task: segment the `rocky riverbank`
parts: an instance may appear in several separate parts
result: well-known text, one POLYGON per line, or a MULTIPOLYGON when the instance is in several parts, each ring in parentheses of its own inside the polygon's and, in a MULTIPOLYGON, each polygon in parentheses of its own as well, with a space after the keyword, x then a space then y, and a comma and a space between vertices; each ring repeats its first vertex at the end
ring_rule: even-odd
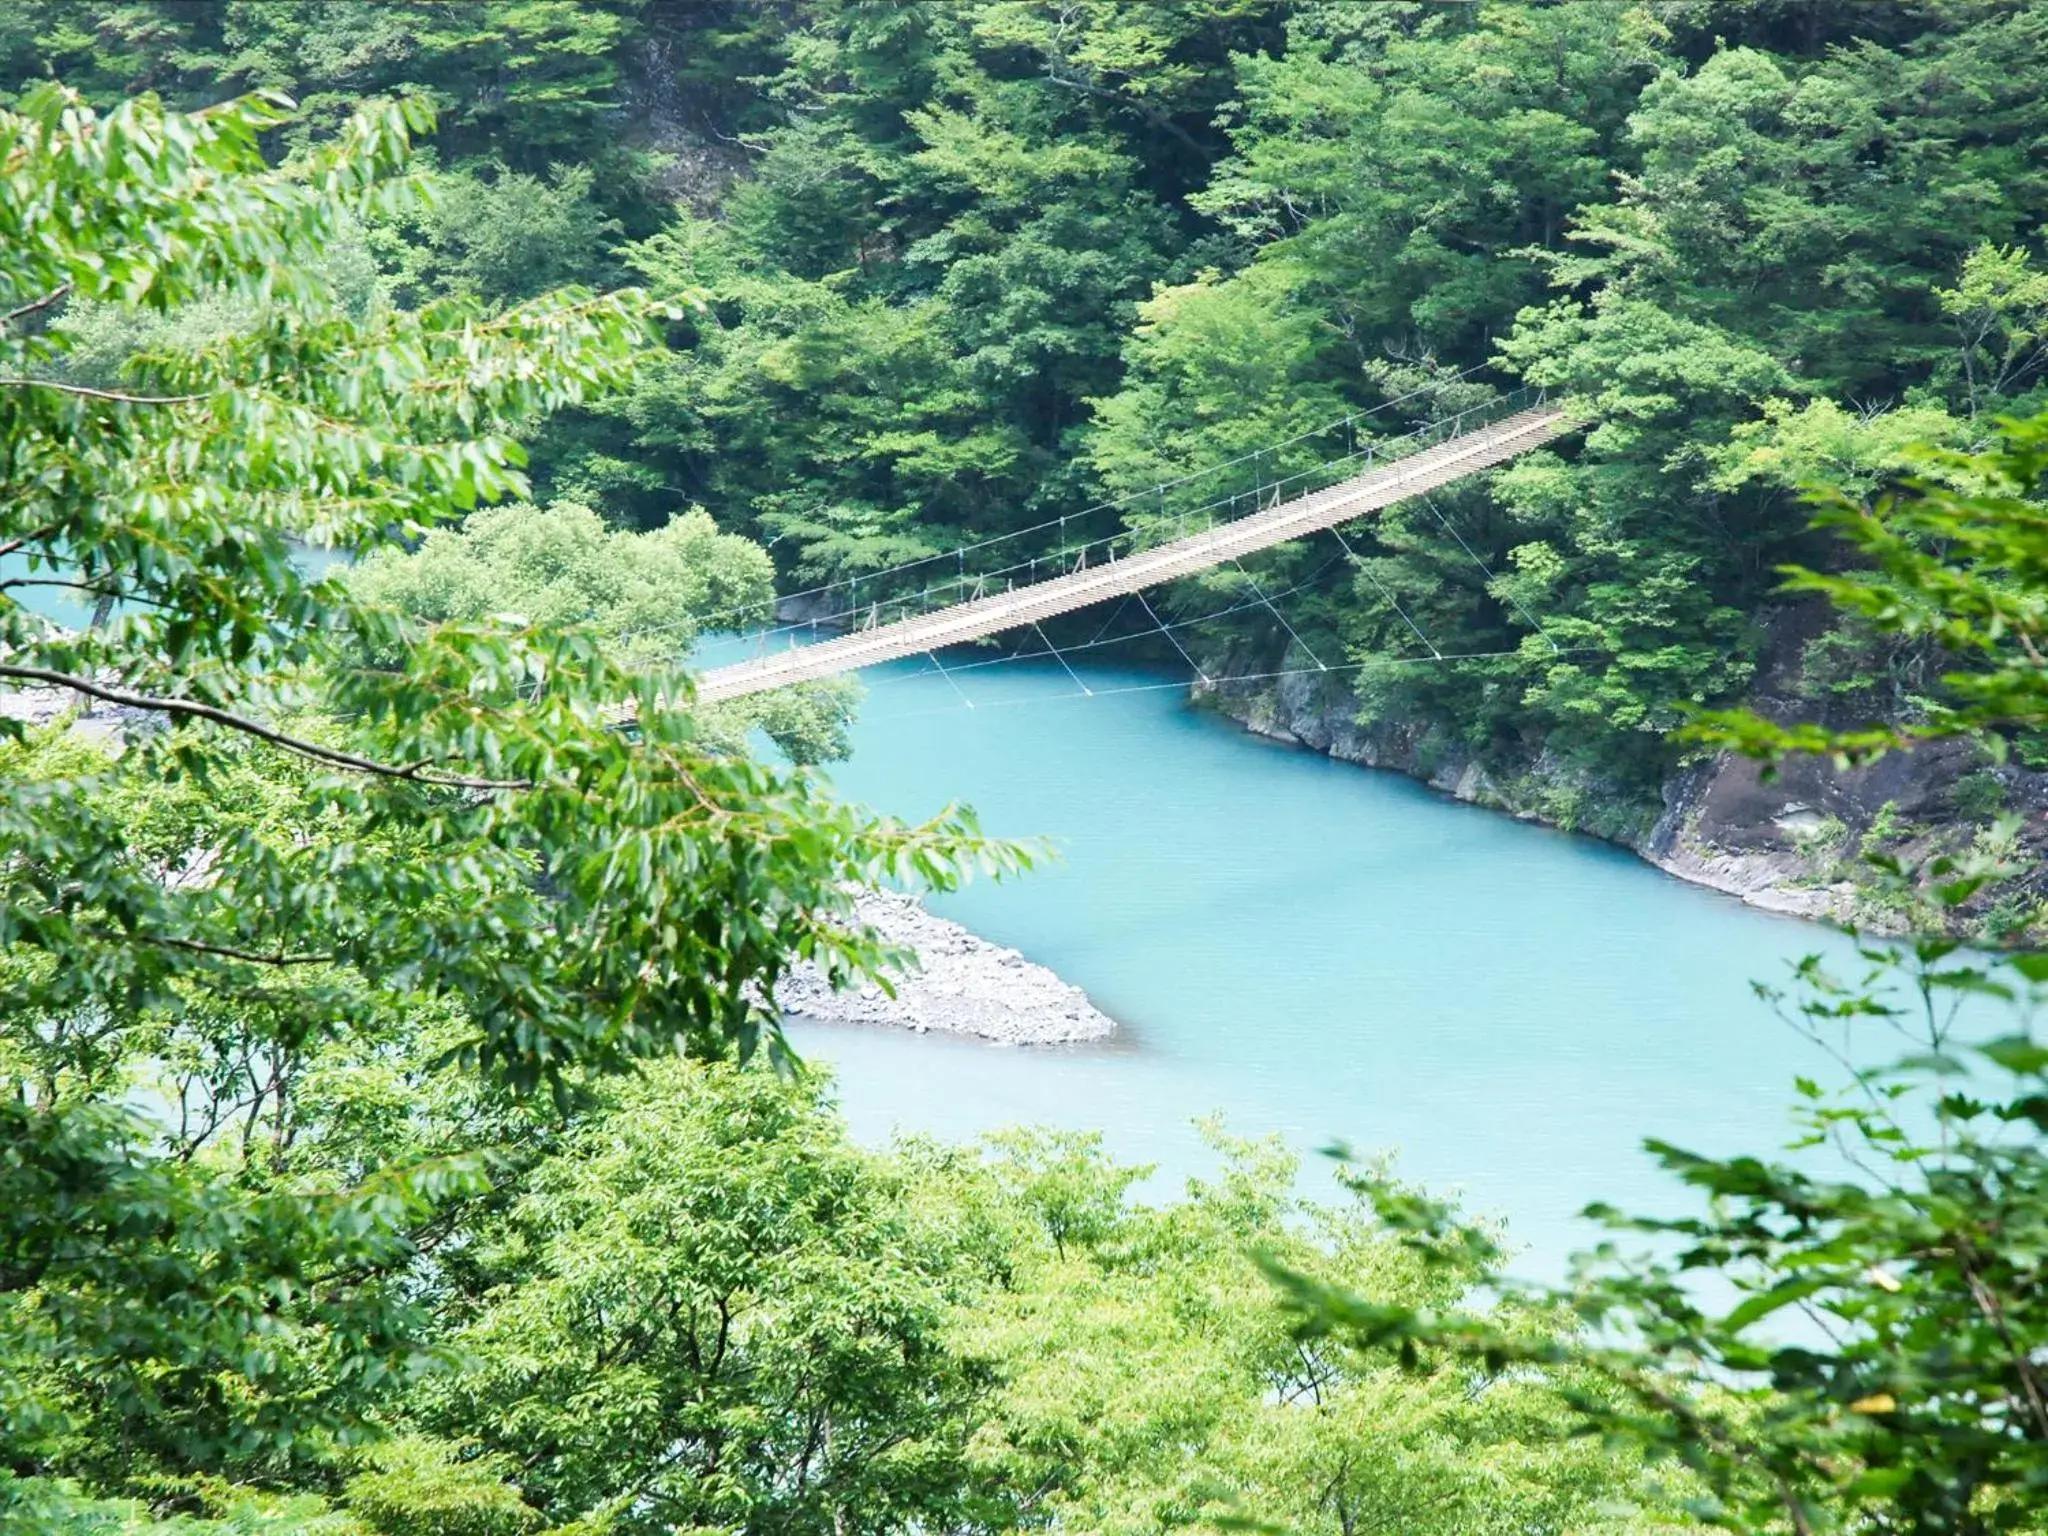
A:
MULTIPOLYGON (((2012 871, 1985 888, 1961 916, 1970 936, 2007 940, 2048 925, 2048 774, 1991 762, 1965 742, 1938 743, 1888 755, 1868 768, 1844 772, 1825 759, 1795 759, 1766 782, 1755 762, 1725 754, 1676 772, 1662 787, 1661 805, 1541 754, 1512 772, 1482 764, 1419 725, 1360 723, 1357 698, 1337 680, 1297 674, 1270 684, 1197 690, 1198 698, 1257 734, 1305 746, 1342 760, 1404 773, 1453 798, 1621 844, 1670 875, 1726 893, 1762 910, 1886 931, 1906 926, 1896 893, 1881 889, 1861 854, 1881 851, 1912 867, 1938 854, 1989 853, 2012 871)), ((1758 706, 1793 713, 1796 706, 1765 694, 1758 706)))
POLYGON ((73 718, 75 730, 107 741, 156 727, 161 719, 149 711, 95 701, 67 689, 47 687, 0 690, 0 717, 15 719, 31 726, 42 726, 68 714, 73 718))
POLYGON ((877 890, 857 898, 857 915, 891 944, 916 953, 919 968, 894 977, 894 998, 875 983, 836 993, 816 966, 800 966, 778 987, 776 1002, 786 1015, 825 1023, 879 1025, 917 1031, 961 1034, 1008 1045, 1072 1044, 1103 1039, 1115 1031, 1115 1022, 1093 1006, 1083 991, 1017 952, 982 939, 960 925, 929 913, 916 898, 877 890))

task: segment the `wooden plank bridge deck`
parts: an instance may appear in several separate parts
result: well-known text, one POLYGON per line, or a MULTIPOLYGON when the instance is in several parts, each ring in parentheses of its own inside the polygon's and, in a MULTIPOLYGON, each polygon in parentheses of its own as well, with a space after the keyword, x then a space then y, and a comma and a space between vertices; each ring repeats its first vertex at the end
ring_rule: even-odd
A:
POLYGON ((805 646, 795 646, 704 673, 698 680, 698 698, 706 703, 722 701, 924 653, 1031 624, 1148 588, 1354 519, 1506 461, 1571 430, 1577 423, 1556 407, 1540 406, 1441 442, 1327 488, 1262 511, 1100 565, 805 646))

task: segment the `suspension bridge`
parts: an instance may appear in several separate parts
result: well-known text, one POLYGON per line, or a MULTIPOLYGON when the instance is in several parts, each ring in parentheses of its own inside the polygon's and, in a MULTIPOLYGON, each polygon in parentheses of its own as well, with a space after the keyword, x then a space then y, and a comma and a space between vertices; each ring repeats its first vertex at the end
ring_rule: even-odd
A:
POLYGON ((698 680, 699 701, 720 702, 916 655, 1028 626, 1227 563, 1272 546, 1330 529, 1505 462, 1576 428, 1574 418, 1533 391, 1522 391, 1425 427, 1403 439, 1342 457, 1259 489, 1260 510, 1117 557, 1117 537, 1031 560, 1031 569, 1054 561, 1063 574, 987 593, 987 578, 961 577, 953 590, 973 594, 931 610, 883 622, 884 608, 904 605, 901 597, 832 615, 861 626, 827 641, 781 649, 705 672, 698 680), (1284 499, 1289 484, 1360 467, 1366 468, 1326 486, 1284 499), (1107 556, 1089 565, 1089 550, 1099 545, 1107 556))

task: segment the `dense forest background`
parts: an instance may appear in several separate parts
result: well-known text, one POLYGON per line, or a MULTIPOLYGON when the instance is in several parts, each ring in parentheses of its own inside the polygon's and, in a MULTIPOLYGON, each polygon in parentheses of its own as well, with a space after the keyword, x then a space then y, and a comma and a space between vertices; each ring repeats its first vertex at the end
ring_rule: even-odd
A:
MULTIPOLYGON (((1596 776, 1625 827, 1678 759, 1665 734, 1687 706, 1744 696, 1762 669, 1819 713, 1909 715, 1926 684, 1927 652, 1789 614, 1773 593, 1783 561, 1828 562, 1793 487, 1815 477, 1864 493, 1897 475, 1905 442, 1973 443, 1991 415, 2038 399, 2048 358, 2045 11, 2027 3, 1320 4, 1235 0, 907 5, 830 0, 385 5, 32 1, 0 18, 5 80, 54 75, 104 101, 147 88, 190 107, 254 86, 283 87, 309 108, 295 135, 316 136, 366 95, 419 92, 439 107, 437 204, 334 252, 368 294, 512 301, 568 281, 704 300, 670 331, 671 354, 619 401, 550 426, 536 454, 540 486, 625 528, 655 528, 692 506, 770 546, 788 585, 841 579, 1064 515, 1218 462, 1478 364, 1592 400, 1600 423, 1582 442, 1385 518, 1359 566, 1278 551, 1256 569, 1318 652, 1348 652, 1364 717, 1511 773, 1540 756, 1596 776), (1504 653, 1450 667, 1410 666, 1419 630, 1443 653, 1504 653)), ((1199 629, 1209 654, 1276 663, 1289 639, 1260 607, 1199 629)), ((1182 585, 1182 613, 1213 612, 1236 571, 1182 585)), ((1390 419, 1475 398, 1464 384, 1412 399, 1390 419)))

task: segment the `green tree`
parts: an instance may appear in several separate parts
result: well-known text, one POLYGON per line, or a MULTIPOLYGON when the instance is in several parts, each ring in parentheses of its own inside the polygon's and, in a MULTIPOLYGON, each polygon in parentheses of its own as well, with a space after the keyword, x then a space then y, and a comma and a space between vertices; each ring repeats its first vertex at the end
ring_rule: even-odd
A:
MULTIPOLYGON (((1387 1354, 1297 1338, 1262 1272, 1260 1254, 1392 1304, 1448 1303, 1482 1274, 1409 1254, 1353 1192, 1319 1203, 1297 1192, 1295 1160, 1273 1144, 1215 1139, 1222 1169, 1165 1204, 1131 1199, 1135 1170, 1109 1162, 1095 1137, 1023 1132, 1002 1136, 952 1207, 965 1205, 998 1232, 1003 1284, 962 1317, 965 1348, 995 1364, 1001 1384, 973 1447, 1000 1487, 1034 1492, 1026 1511, 1054 1525, 1108 1532, 1268 1528, 1327 1534, 1380 1529, 1421 1532, 1633 1531, 1647 1528, 1639 1462, 1574 1434, 1565 1396, 1555 1384, 1449 1367, 1418 1378, 1387 1354)), ((930 1180, 945 1189, 961 1179, 958 1156, 926 1149, 930 1180)), ((1528 1337, 1548 1337, 1549 1319, 1527 1318, 1528 1337)))
POLYGON ((195 108, 237 91, 286 91, 304 99, 306 121, 283 130, 295 144, 344 124, 362 99, 404 94, 424 95, 444 124, 449 152, 460 159, 491 143, 523 170, 537 173, 567 152, 602 148, 597 122, 618 104, 621 50, 634 34, 631 5, 577 5, 565 0, 467 0, 370 6, 238 0, 195 5, 178 0, 146 0, 111 6, 92 0, 33 0, 13 10, 18 28, 3 36, 8 82, 66 78, 104 107, 125 94, 154 90, 177 107, 195 108))
MULTIPOLYGON (((2031 1029, 2048 966, 2038 953, 1986 959, 1940 937, 1857 948, 1862 973, 1838 976, 1809 958, 1788 990, 1761 990, 1849 1072, 1838 1095, 1800 1080, 1799 1136, 1786 1156, 1706 1157, 1657 1140, 1651 1155, 1707 1203, 1699 1215, 1643 1219, 1596 1207, 1622 1237, 1587 1258, 1573 1290, 1547 1299, 1576 1309, 1588 1333, 1531 1342, 1487 1314, 1383 1302, 1279 1265, 1307 1332, 1405 1349, 1411 1358, 1568 1370, 1604 1383, 1612 1395, 1574 1392, 1578 1412, 1604 1433, 1685 1465, 1704 1485, 1695 1511, 1728 1529, 1939 1533, 2039 1532, 2048 1502, 2048 1399, 2040 1364, 2048 1333, 2041 1255, 2048 1236, 2048 1056, 2031 1029), (1647 1255, 1619 1249, 1623 1239, 1655 1244, 1647 1255)), ((1927 448, 1912 456, 1938 474, 1868 508, 1829 488, 1814 491, 1826 521, 1845 532, 1866 563, 1834 574, 1794 571, 1793 586, 1819 591, 1881 635, 1932 638, 1954 661, 1925 720, 1844 731, 1726 712, 1702 717, 1693 734, 1763 756, 1825 750, 1858 761, 1915 740, 1966 735, 1994 747, 2043 721, 2043 667, 2039 647, 2048 418, 2002 422, 2000 444, 1977 454, 1927 448)), ((1881 855, 1871 860, 1931 930, 1996 875, 1994 858, 1937 858, 1918 870, 1881 855)), ((1492 1238, 1379 1179, 1368 1182, 1383 1218, 1409 1229, 1422 1256, 1490 1251, 1492 1238)))
POLYGON ((373 242, 391 270, 385 281, 397 302, 410 306, 432 296, 448 294, 477 298, 494 305, 520 300, 572 282, 594 283, 609 274, 608 252, 621 233, 621 222, 606 215, 593 198, 594 173, 589 166, 554 166, 546 178, 496 167, 488 180, 469 169, 428 179, 429 198, 407 218, 373 232, 373 242))
POLYGON ((1121 334, 1137 301, 1187 245, 1190 218, 1178 199, 1216 134, 1209 120, 1228 73, 1220 67, 1230 47, 1274 36, 1269 10, 1228 2, 1178 7, 820 7, 807 13, 771 90, 785 120, 746 137, 757 157, 713 219, 684 218, 632 253, 655 292, 706 289, 711 313, 677 331, 672 374, 650 373, 621 411, 639 451, 675 465, 670 481, 731 527, 755 518, 806 580, 876 568, 1086 505, 1088 486, 1074 447, 1091 399, 1115 385, 1121 334))
MULTIPOLYGON (((612 654, 631 661, 672 664, 690 654, 704 626, 732 628, 763 624, 773 615, 773 566, 764 550, 743 538, 721 533, 700 509, 692 509, 650 533, 609 531, 591 508, 560 500, 545 509, 521 503, 477 510, 459 528, 431 531, 416 550, 380 549, 349 574, 349 588, 359 598, 431 623, 477 624, 505 614, 554 631, 578 627, 598 637, 612 654)), ((751 727, 763 727, 793 760, 806 763, 843 755, 853 699, 851 684, 816 684, 699 713, 705 730, 737 743, 751 727)))
POLYGON ((1963 262, 1955 288, 1936 291, 1943 310, 1955 320, 1960 346, 1960 363, 1968 403, 1973 415, 1986 400, 2006 400, 2018 395, 2048 367, 2048 273, 2033 266, 2031 252, 2017 246, 2001 248, 1987 243, 1974 250, 1963 262))
POLYGON ((523 1493, 555 1523, 598 1515, 616 1532, 709 1528, 794 1531, 881 1530, 959 1520, 970 1491, 964 1448, 988 1384, 985 1371, 947 1345, 949 1319, 983 1285, 979 1256, 965 1255, 943 1226, 903 1207, 901 1175, 850 1146, 836 1118, 819 1110, 816 1085, 794 1085, 757 1069, 657 1068, 619 1094, 526 1178, 517 1201, 475 1234, 467 1319, 450 1337, 470 1363, 415 1395, 418 1420, 443 1434, 478 1438, 519 1468, 523 1493))
POLYGON ((939 881, 986 850, 959 820, 906 828, 832 805, 804 775, 782 775, 702 742, 682 672, 615 659, 591 636, 533 626, 422 624, 368 604, 293 560, 298 539, 359 556, 525 487, 513 428, 621 384, 648 338, 639 296, 557 292, 488 316, 464 300, 348 314, 316 261, 328 239, 402 206, 409 135, 428 121, 417 105, 365 112, 334 142, 267 164, 260 137, 289 107, 262 96, 183 116, 139 97, 103 116, 49 85, 0 118, 0 434, 7 470, 2 678, 130 711, 117 753, 63 737, 22 743, 0 783, 0 979, 6 986, 10 1235, 0 1305, 9 1465, 30 1470, 198 1470, 298 1454, 307 1432, 351 1432, 380 1383, 430 1364, 398 1275, 431 1211, 484 1176, 473 1140, 449 1148, 453 1161, 292 1162, 296 1069, 319 1042, 371 1042, 401 1019, 445 1021, 441 1066, 503 1092, 573 1099, 578 1076, 662 1053, 781 1050, 767 996, 783 966, 807 955, 843 978, 872 968, 882 952, 848 921, 850 886, 887 877, 939 881), (217 298, 246 318, 200 344, 139 355, 113 389, 62 378, 72 303, 171 310, 217 298), (107 624, 66 632, 21 605, 22 592, 52 587, 109 605, 107 624))
MULTIPOLYGON (((1166 1203, 1132 1198, 1139 1171, 1110 1162, 1096 1138, 1019 1130, 969 1150, 916 1143, 880 1154, 854 1150, 814 1083, 715 1066, 662 1068, 615 1090, 530 1170, 516 1199, 474 1221, 439 1305, 469 1368, 424 1382, 401 1400, 408 1429, 445 1438, 399 1441, 400 1466, 419 1466, 421 1509, 468 1497, 513 1519, 519 1498, 553 1522, 576 1519, 612 1529, 888 1530, 913 1520, 973 1531, 1055 1524, 1100 1530, 1231 1529, 1250 1519, 1314 1532, 1386 1527, 1442 1531, 1642 1530, 1639 1463, 1572 1434, 1565 1398, 1554 1385, 1447 1371, 1417 1382, 1386 1356, 1298 1344, 1253 1254, 1269 1250, 1387 1298, 1450 1299, 1464 1283, 1407 1254, 1355 1199, 1317 1205, 1294 1191, 1295 1163, 1270 1145, 1219 1142, 1223 1171, 1166 1203), (465 1481, 439 1471, 454 1446, 484 1446, 465 1481)), ((407 1489, 383 1473, 377 1496, 396 1514, 407 1489)))
POLYGON ((558 628, 584 625, 638 653, 670 658, 688 652, 703 620, 754 608, 772 597, 772 568, 757 545, 720 532, 702 512, 685 515, 650 533, 614 532, 587 506, 558 501, 545 509, 522 503, 479 509, 456 528, 433 530, 415 550, 382 549, 373 553, 348 576, 352 594, 433 622, 477 623, 499 613, 558 628))

